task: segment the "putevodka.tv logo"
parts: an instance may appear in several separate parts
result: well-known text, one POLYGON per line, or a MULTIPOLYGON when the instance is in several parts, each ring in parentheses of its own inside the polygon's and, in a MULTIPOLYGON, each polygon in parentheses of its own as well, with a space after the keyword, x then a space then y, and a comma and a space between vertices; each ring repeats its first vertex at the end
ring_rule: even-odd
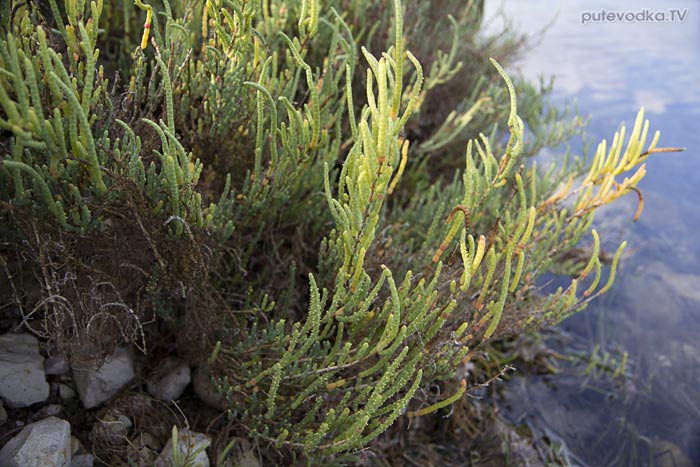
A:
POLYGON ((646 9, 635 11, 610 11, 602 9, 598 11, 587 11, 581 12, 581 24, 591 23, 614 22, 648 23, 663 22, 684 22, 688 13, 687 9, 682 9, 652 10, 646 9))

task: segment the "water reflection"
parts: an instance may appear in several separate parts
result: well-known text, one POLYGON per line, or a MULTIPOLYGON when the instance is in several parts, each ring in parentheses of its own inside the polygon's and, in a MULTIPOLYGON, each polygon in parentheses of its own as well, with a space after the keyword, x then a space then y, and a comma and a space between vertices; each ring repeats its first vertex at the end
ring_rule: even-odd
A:
MULTIPOLYGON (((592 117, 586 133, 595 141, 611 137, 621 121, 631 124, 639 106, 645 106, 651 127, 662 131, 661 145, 687 147, 685 154, 662 154, 648 160, 648 175, 640 186, 645 195, 645 211, 638 223, 629 225, 637 204, 633 196, 607 210, 598 217, 599 230, 612 246, 627 238, 635 251, 626 258, 615 288, 590 308, 560 326, 571 334, 552 339, 553 346, 589 354, 596 343, 602 355, 619 355, 627 349, 632 361, 624 386, 593 371, 583 375, 582 364, 570 365, 561 375, 549 380, 541 377, 514 380, 510 385, 510 415, 552 437, 560 436, 570 448, 574 462, 591 465, 700 465, 700 205, 698 201, 700 176, 700 1, 684 0, 646 2, 622 1, 558 1, 488 1, 485 18, 492 18, 500 7, 520 31, 538 31, 554 19, 539 45, 526 53, 518 67, 527 78, 555 75, 555 101, 576 99, 581 113, 592 117), (643 9, 666 11, 670 9, 687 9, 686 21, 670 23, 581 23, 581 12, 605 10, 638 12, 643 9)), ((488 26, 497 29, 498 20, 488 26)))

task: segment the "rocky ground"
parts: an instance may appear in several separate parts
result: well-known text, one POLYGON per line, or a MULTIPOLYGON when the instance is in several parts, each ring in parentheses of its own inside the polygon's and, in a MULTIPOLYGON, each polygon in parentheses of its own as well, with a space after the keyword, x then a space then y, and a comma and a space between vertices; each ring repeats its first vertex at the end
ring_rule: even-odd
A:
MULTIPOLYGON (((0 447, 0 467, 36 467, 55 466, 76 467, 103 466, 260 467, 266 457, 265 446, 252 447, 247 440, 236 436, 226 415, 224 400, 213 388, 205 369, 191 367, 183 360, 171 355, 154 353, 147 356, 127 348, 117 348, 107 359, 92 367, 72 368, 67 359, 31 334, 8 333, 0 336, 0 447)), ((489 466, 537 464, 528 459, 544 459, 533 448, 533 440, 522 436, 495 414, 499 411, 491 403, 476 404, 466 398, 444 418, 444 414, 416 421, 411 429, 401 423, 380 439, 374 447, 359 458, 359 465, 476 465, 489 466), (469 420, 465 426, 459 420, 469 420)))
MULTIPOLYGON (((193 368, 184 360, 160 347, 144 355, 139 351, 124 347, 116 348, 107 359, 93 365, 76 367, 46 342, 29 333, 6 333, 0 337, 0 467, 33 467, 58 466, 73 467, 106 466, 259 467, 270 463, 266 446, 253 446, 236 431, 236 423, 226 416, 224 399, 214 390, 205 368, 193 368)), ((567 465, 566 449, 523 426, 513 426, 499 415, 497 404, 488 395, 494 387, 477 387, 447 412, 419 419, 408 426, 402 419, 359 458, 358 465, 415 465, 428 466, 461 465, 500 466, 505 465, 567 465)), ((519 368, 547 368, 548 349, 523 339, 511 344, 520 350, 519 368)))
MULTIPOLYGON (((0 447, 0 467, 37 467, 54 466, 81 467, 110 465, 155 465, 161 467, 175 465, 208 467, 211 463, 213 434, 218 428, 210 422, 222 409, 222 400, 213 390, 207 376, 192 369, 185 361, 169 356, 162 358, 154 368, 151 362, 140 362, 141 356, 126 348, 119 348, 100 365, 81 369, 71 368, 64 356, 53 353, 32 334, 0 334, 0 447), (191 413, 202 415, 191 420, 191 413)), ((243 446, 238 449, 230 449, 218 465, 255 467, 258 463, 243 446)))

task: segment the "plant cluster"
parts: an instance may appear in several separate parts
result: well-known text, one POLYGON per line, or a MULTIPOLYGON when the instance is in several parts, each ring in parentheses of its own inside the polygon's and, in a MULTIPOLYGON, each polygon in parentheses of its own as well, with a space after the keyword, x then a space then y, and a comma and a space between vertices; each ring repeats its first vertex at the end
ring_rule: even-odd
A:
POLYGON ((596 209, 632 191, 642 197, 636 186, 645 174, 644 160, 657 149, 658 132, 647 145, 649 127, 640 110, 625 148, 625 128, 617 132, 609 149, 603 141, 591 162, 570 158, 543 169, 527 158, 545 146, 556 147, 581 128, 581 119, 545 109, 540 90, 512 81, 491 54, 507 61, 515 41, 479 43, 476 38, 484 2, 402 2, 288 0, 126 1, 51 0, 45 3, 9 1, 2 7, 3 35, 0 45, 0 201, 2 257, 10 298, 25 324, 64 349, 75 365, 128 341, 145 351, 158 333, 177 339, 181 351, 207 372, 227 404, 229 417, 249 437, 267 442, 286 452, 331 456, 362 450, 401 417, 417 418, 451 405, 467 392, 466 365, 480 356, 485 343, 561 321, 610 288, 624 244, 617 250, 607 277, 599 256, 600 241, 594 229, 591 257, 571 254, 590 231, 596 209), (452 394, 417 400, 417 390, 456 378, 460 383, 452 394), (570 285, 544 294, 536 279, 548 272, 571 275, 570 285), (39 290, 37 300, 30 300, 31 283, 39 290))

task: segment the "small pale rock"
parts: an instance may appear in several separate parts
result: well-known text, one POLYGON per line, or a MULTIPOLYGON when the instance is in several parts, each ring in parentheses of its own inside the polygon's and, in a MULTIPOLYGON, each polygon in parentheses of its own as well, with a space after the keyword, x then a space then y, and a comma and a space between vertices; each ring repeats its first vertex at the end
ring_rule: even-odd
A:
MULTIPOLYGON (((206 449, 211 443, 211 438, 201 433, 191 432, 186 428, 178 432, 177 450, 182 458, 187 460, 186 465, 190 467, 210 467, 210 462, 206 453, 206 449)), ((158 467, 169 467, 173 465, 172 453, 173 455, 172 437, 167 443, 157 460, 155 466, 158 467)))
POLYGON ((63 407, 59 404, 50 404, 42 408, 41 413, 47 416, 48 417, 52 416, 56 416, 62 411, 63 407))
POLYGON ((241 457, 240 456, 236 465, 238 467, 261 467, 261 464, 256 455, 254 449, 250 449, 245 451, 241 457))
POLYGON ((250 443, 247 440, 239 438, 235 438, 230 441, 234 446, 229 452, 221 467, 261 467, 261 464, 255 453, 255 449, 251 447, 250 443))
POLYGON ((44 367, 46 375, 62 375, 66 374, 70 371, 70 367, 66 358, 62 355, 57 355, 46 358, 44 362, 44 367))
POLYGON ((121 414, 122 415, 118 415, 114 421, 108 421, 106 422, 109 426, 111 432, 117 435, 122 435, 126 434, 133 425, 132 421, 125 415, 121 414))
POLYGON ((58 387, 58 393, 61 399, 66 400, 72 399, 76 396, 76 392, 69 386, 61 383, 58 387))
POLYGON ((189 366, 182 360, 171 358, 166 358, 160 365, 158 370, 149 378, 147 386, 149 392, 156 398, 165 401, 177 400, 182 394, 191 381, 191 371, 189 366))
POLYGON ((659 467, 691 467, 696 465, 683 451, 679 446, 668 441, 659 439, 652 441, 652 446, 651 446, 655 453, 655 465, 659 467))
POLYGON ((50 417, 54 417, 58 416, 61 412, 63 408, 60 404, 49 404, 42 407, 37 411, 29 417, 32 422, 44 419, 50 417))
POLYGON ((128 434, 133 425, 132 421, 125 415, 116 413, 107 413, 93 428, 94 432, 99 436, 99 439, 109 444, 115 445, 124 444, 128 439, 128 434))
POLYGON ((131 465, 145 466, 148 465, 154 465, 158 458, 158 452, 151 449, 145 446, 136 447, 130 443, 127 447, 127 457, 131 465))
POLYGON ((220 395, 212 385, 210 373, 201 367, 195 370, 193 381, 193 389, 199 399, 207 405, 218 410, 223 411, 227 408, 225 397, 221 394, 220 395))
POLYGON ((119 348, 101 367, 95 370, 74 370, 74 378, 77 389, 84 407, 88 409, 93 408, 108 400, 115 395, 118 391, 132 380, 134 376, 133 361, 133 357, 127 349, 119 348))
POLYGON ((0 451, 0 466, 7 467, 44 467, 48 466, 67 467, 71 464, 70 431, 70 424, 66 421, 54 417, 50 417, 27 426, 17 435, 8 442, 0 451))
POLYGON ((141 432, 127 447, 127 457, 132 465, 154 465, 158 457, 158 452, 162 444, 158 442, 155 436, 148 432, 141 432))
POLYGON ((94 463, 94 456, 91 454, 81 454, 73 458, 71 462, 70 467, 92 467, 94 463))
POLYGON ((155 450, 159 450, 164 446, 154 435, 149 432, 140 432, 136 438, 134 442, 137 446, 144 446, 155 450))
POLYGON ((39 352, 38 340, 34 336, 27 334, 5 334, 0 337, 0 395, 10 407, 18 408, 27 407, 35 403, 45 401, 49 395, 49 386, 46 380, 44 372, 43 358, 39 352))
POLYGON ((80 442, 76 437, 71 435, 70 443, 72 456, 75 456, 82 448, 82 446, 80 442))

